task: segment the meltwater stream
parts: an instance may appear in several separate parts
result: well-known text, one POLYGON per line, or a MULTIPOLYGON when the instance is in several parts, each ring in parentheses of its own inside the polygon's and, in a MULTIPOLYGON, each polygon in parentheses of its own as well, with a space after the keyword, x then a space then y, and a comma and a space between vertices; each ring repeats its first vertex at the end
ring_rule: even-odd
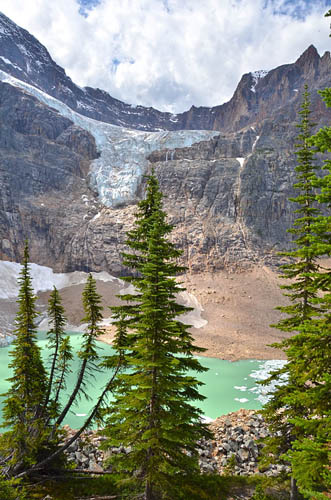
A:
MULTIPOLYGON (((284 363, 283 361, 268 361, 248 360, 233 362, 226 361, 215 358, 199 357, 201 364, 210 370, 202 374, 193 374, 206 385, 201 387, 201 393, 207 398, 199 404, 204 414, 207 419, 214 419, 219 416, 242 408, 251 409, 260 409, 266 398, 266 389, 256 384, 257 380, 263 379, 270 370, 284 363)), ((87 401, 83 398, 77 402, 65 422, 73 428, 79 427, 90 410, 108 379, 110 372, 101 372, 96 375, 96 380, 91 380, 87 391, 92 400, 87 401)), ((0 348, 0 394, 4 393, 10 385, 6 380, 11 376, 11 370, 7 367, 10 360, 9 353, 11 346, 0 348)), ((72 373, 68 382, 68 393, 72 388, 79 365, 78 357, 74 358, 72 366, 72 373)), ((79 351, 81 340, 81 334, 75 333, 70 333, 72 347, 75 352, 79 351)), ((39 334, 39 344, 42 348, 43 356, 46 365, 48 356, 45 335, 39 334)), ((99 341, 100 355, 108 355, 112 353, 112 347, 99 341)), ((0 411, 2 403, 3 398, 0 398, 0 411)))

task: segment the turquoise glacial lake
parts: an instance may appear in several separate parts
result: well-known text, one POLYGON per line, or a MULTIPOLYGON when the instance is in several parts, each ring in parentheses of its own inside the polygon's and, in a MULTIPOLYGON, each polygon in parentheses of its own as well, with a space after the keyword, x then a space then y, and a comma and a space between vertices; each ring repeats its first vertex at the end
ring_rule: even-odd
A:
MULTIPOLYGON (((198 403, 207 419, 214 419, 221 415, 243 408, 250 409, 260 409, 265 399, 266 389, 257 385, 257 380, 264 379, 269 370, 279 365, 280 361, 270 361, 248 360, 233 362, 199 356, 199 360, 202 365, 208 368, 208 371, 202 374, 195 374, 200 381, 204 383, 200 391, 206 398, 203 402, 198 403)), ((110 372, 101 372, 96 375, 96 379, 91 381, 87 391, 92 399, 88 402, 84 399, 77 401, 71 413, 64 422, 74 428, 80 426, 93 405, 108 379, 110 372)), ((0 348, 0 393, 4 393, 10 385, 6 380, 11 376, 11 370, 7 367, 10 360, 9 354, 11 346, 0 348)), ((71 377, 68 383, 68 393, 73 385, 79 366, 79 362, 77 358, 73 360, 71 377)), ((76 352, 80 349, 81 334, 70 333, 73 348, 76 352)), ((45 335, 40 333, 38 342, 42 349, 44 360, 47 364, 47 355, 45 335)), ((109 355, 112 351, 111 346, 99 341, 100 355, 109 355)), ((0 411, 2 404, 2 398, 0 398, 0 411)))

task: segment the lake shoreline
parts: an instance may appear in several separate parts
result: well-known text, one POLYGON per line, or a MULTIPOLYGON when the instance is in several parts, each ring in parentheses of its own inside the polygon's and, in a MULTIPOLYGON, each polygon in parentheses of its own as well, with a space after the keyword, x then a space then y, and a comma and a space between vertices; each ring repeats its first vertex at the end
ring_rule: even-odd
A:
MULTIPOLYGON (((222 356, 220 350, 221 346, 210 345, 211 341, 206 338, 204 340, 200 339, 198 346, 206 349, 204 353, 199 352, 195 353, 196 355, 208 358, 213 358, 231 362, 255 360, 260 361, 276 361, 281 359, 286 360, 286 356, 281 356, 281 351, 275 350, 274 356, 270 355, 270 348, 264 353, 259 349, 254 357, 254 352, 245 353, 245 345, 239 345, 236 354, 230 354, 228 353, 222 356)), ((111 326, 107 326, 104 333, 96 339, 106 344, 112 345, 115 334, 115 329, 111 326)))

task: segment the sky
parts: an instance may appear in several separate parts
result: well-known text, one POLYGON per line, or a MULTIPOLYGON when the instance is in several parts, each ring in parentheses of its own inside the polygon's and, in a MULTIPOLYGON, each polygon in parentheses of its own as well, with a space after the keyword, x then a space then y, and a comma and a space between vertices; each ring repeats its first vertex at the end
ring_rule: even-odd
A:
POLYGON ((78 85, 97 87, 108 91, 113 97, 134 105, 138 104, 176 113, 186 110, 193 106, 214 106, 230 100, 242 74, 262 69, 268 70, 283 64, 294 62, 310 44, 314 44, 321 55, 331 48, 329 33, 330 18, 325 18, 324 14, 330 7, 330 0, 0 0, 0 10, 19 25, 26 29, 47 47, 52 57, 78 85))

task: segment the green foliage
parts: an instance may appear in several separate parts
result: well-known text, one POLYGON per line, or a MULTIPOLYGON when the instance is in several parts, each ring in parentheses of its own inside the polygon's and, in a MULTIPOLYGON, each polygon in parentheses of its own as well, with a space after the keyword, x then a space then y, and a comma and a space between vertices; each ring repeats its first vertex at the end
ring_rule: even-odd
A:
POLYGON ((29 256, 28 247, 26 243, 22 269, 19 280, 20 287, 18 303, 19 309, 16 320, 16 337, 11 355, 13 359, 10 365, 13 370, 13 375, 9 380, 12 385, 5 395, 3 427, 9 428, 0 438, 1 461, 0 465, 9 486, 11 477, 31 476, 36 472, 40 473, 45 472, 49 474, 52 470, 65 465, 65 456, 63 452, 91 423, 111 386, 112 379, 103 391, 94 407, 82 426, 70 440, 63 444, 63 431, 59 428, 77 398, 84 396, 89 399, 87 391, 87 380, 93 378, 99 369, 100 359, 96 342, 97 336, 104 332, 98 327, 102 317, 100 297, 97 293, 95 280, 89 275, 83 293, 83 306, 86 314, 83 320, 87 324, 79 354, 81 362, 75 386, 65 405, 61 407, 60 396, 66 388, 66 377, 71 370, 70 365, 73 355, 69 340, 64 331, 66 320, 60 296, 55 286, 50 296, 48 311, 50 323, 50 328, 47 334, 49 347, 52 352, 49 362, 49 372, 45 371, 37 341, 35 319, 37 315, 28 262, 29 256))
POLYGON ((22 485, 21 481, 14 479, 9 480, 0 475, 0 500, 30 500, 27 493, 25 488, 22 485))
POLYGON ((252 495, 251 500, 271 500, 274 498, 265 492, 265 487, 260 483, 256 486, 253 496, 252 495))
POLYGON ((53 353, 50 357, 50 366, 46 397, 44 407, 50 406, 51 410, 51 418, 57 418, 59 410, 59 399, 61 390, 66 388, 66 376, 69 370, 68 363, 72 358, 71 348, 70 346, 69 337, 65 337, 64 327, 66 323, 66 319, 64 315, 64 308, 58 291, 55 286, 50 295, 48 311, 49 322, 52 328, 47 332, 48 342, 48 347, 53 353))
MULTIPOLYGON (((309 94, 306 86, 303 95, 303 101, 300 113, 301 119, 297 126, 300 131, 295 145, 298 164, 295 169, 297 176, 297 181, 293 186, 298 192, 298 196, 289 199, 299 207, 294 212, 296 218, 292 227, 287 231, 294 235, 295 248, 290 251, 280 254, 291 258, 290 262, 282 266, 282 278, 288 280, 294 280, 280 287, 288 292, 283 294, 290 298, 292 304, 277 308, 288 316, 275 325, 279 330, 293 332, 304 321, 319 314, 319 309, 316 305, 317 293, 315 279, 315 273, 319 270, 316 261, 318 254, 316 250, 320 242, 320 231, 316 229, 316 219, 320 220, 320 209, 316 207, 316 194, 313 186, 319 181, 316 174, 317 167, 314 163, 314 151, 309 141, 314 124, 310 119, 310 105, 309 94)), ((282 345, 286 348, 286 343, 282 345)))
POLYGON ((234 454, 232 454, 228 460, 225 467, 224 472, 225 475, 229 475, 234 474, 235 470, 235 466, 237 465, 236 455, 234 454))
MULTIPOLYGON (((300 433, 287 454, 292 466, 293 474, 297 481, 299 489, 306 498, 325 498, 325 494, 331 489, 330 457, 331 427, 331 278, 331 269, 322 266, 315 275, 315 286, 320 293, 317 300, 321 311, 319 317, 303 323, 300 327, 296 342, 300 341, 302 345, 296 364, 296 378, 305 386, 305 392, 300 397, 306 409, 305 415, 298 415, 291 420, 300 433)), ((319 240, 315 246, 315 254, 320 257, 331 256, 331 162, 329 157, 324 163, 323 168, 327 173, 314 184, 320 189, 317 199, 320 204, 326 208, 326 213, 316 218, 313 228, 319 235, 319 240)), ((311 138, 311 142, 320 153, 331 152, 331 127, 325 127, 311 138)), ((331 88, 320 92, 327 106, 331 108, 331 88)), ((300 395, 296 394, 296 401, 300 395)))
POLYGON ((148 179, 146 198, 139 203, 134 229, 128 233, 127 244, 132 252, 124 254, 124 263, 135 274, 126 278, 135 288, 136 293, 119 296, 125 304, 112 308, 116 320, 117 334, 114 345, 128 370, 119 376, 114 405, 109 412, 105 434, 108 438, 105 446, 123 445, 131 448, 124 459, 117 455, 109 459, 116 470, 122 474, 123 484, 131 484, 144 493, 146 499, 163 498, 174 498, 184 477, 188 481, 191 476, 199 474, 197 447, 197 440, 204 435, 208 435, 207 427, 200 421, 201 411, 190 403, 203 399, 198 390, 201 383, 195 378, 187 374, 187 370, 204 371, 197 359, 193 357, 193 351, 198 352, 203 350, 194 346, 187 326, 178 321, 178 316, 187 312, 188 308, 176 302, 176 294, 182 290, 173 277, 184 269, 175 262, 181 253, 167 238, 173 227, 166 222, 166 215, 162 208, 162 197, 156 177, 153 173, 148 179))
MULTIPOLYGON (((85 315, 82 321, 88 323, 83 334, 83 341, 78 355, 81 360, 81 363, 75 386, 66 404, 62 410, 56 421, 56 426, 59 426, 65 418, 75 400, 83 396, 87 399, 91 399, 90 398, 86 389, 87 380, 93 378, 99 370, 100 355, 97 345, 97 337, 104 332, 99 325, 102 319, 102 307, 100 304, 101 298, 96 289, 96 282, 90 273, 83 292, 83 304, 85 315)), ((61 361, 70 360, 71 353, 70 346, 68 350, 68 340, 62 345, 62 351, 63 357, 61 361)))
POLYGON ((10 355, 12 359, 9 365, 13 372, 13 376, 9 380, 11 386, 5 395, 3 411, 3 427, 10 428, 1 438, 1 450, 3 455, 11 454, 10 459, 6 464, 7 474, 11 470, 17 473, 25 467, 33 464, 43 457, 49 448, 49 437, 42 416, 42 410, 45 405, 45 398, 47 383, 47 375, 41 357, 40 350, 36 342, 36 326, 35 321, 37 314, 28 263, 29 257, 27 242, 25 246, 23 264, 19 279, 20 290, 18 300, 19 308, 16 318, 15 339, 13 343, 14 348, 10 355))
MULTIPOLYGON (((290 231, 296 235, 296 249, 285 254, 295 260, 283 267, 283 278, 293 280, 283 287, 287 290, 292 304, 278 308, 289 316, 275 325, 280 330, 296 333, 276 346, 285 349, 288 360, 287 365, 282 369, 275 372, 265 383, 285 377, 287 381, 278 387, 262 413, 275 435, 267 440, 264 452, 264 462, 282 460, 291 465, 292 475, 301 493, 307 498, 315 498, 330 487, 330 476, 327 466, 329 462, 329 446, 331 430, 331 402, 330 398, 331 386, 331 314, 330 310, 331 298, 331 274, 329 269, 323 267, 319 258, 331 255, 331 219, 329 213, 322 212, 323 206, 330 210, 330 173, 318 178, 313 163, 313 155, 316 149, 321 152, 330 151, 330 127, 318 132, 314 137, 310 137, 309 105, 308 94, 306 89, 301 114, 297 173, 299 182, 294 187, 299 190, 299 195, 291 200, 300 205, 295 212, 299 215, 290 231)), ((324 163, 324 169, 330 172, 330 161, 324 163)), ((322 92, 326 97, 326 101, 330 103, 330 92, 322 92)))

